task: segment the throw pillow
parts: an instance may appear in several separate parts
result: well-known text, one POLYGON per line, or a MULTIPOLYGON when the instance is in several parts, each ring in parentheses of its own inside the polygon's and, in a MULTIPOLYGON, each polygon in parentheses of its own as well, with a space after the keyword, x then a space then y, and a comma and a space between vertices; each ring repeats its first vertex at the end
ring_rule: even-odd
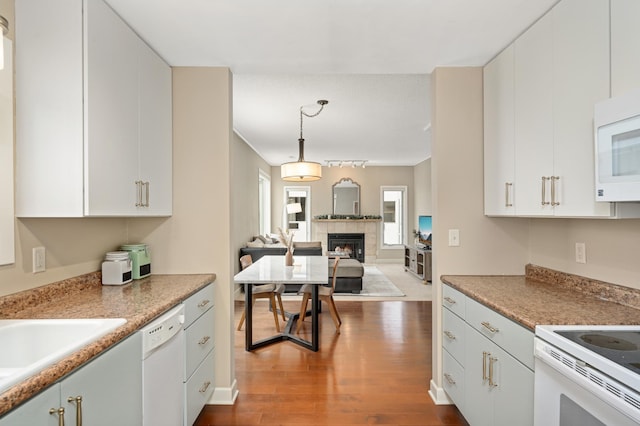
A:
POLYGON ((250 242, 247 242, 247 247, 252 248, 260 248, 264 247, 264 243, 258 239, 255 240, 250 242))

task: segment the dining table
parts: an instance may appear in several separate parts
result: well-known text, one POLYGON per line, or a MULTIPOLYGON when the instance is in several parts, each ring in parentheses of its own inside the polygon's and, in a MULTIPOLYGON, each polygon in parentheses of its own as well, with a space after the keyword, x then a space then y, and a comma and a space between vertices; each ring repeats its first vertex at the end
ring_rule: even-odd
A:
MULTIPOLYGON (((319 330, 318 317, 320 305, 318 297, 318 286, 328 284, 329 275, 328 270, 328 256, 293 256, 293 266, 286 266, 285 255, 265 255, 234 276, 234 283, 244 285, 246 318, 245 339, 245 351, 251 351, 278 342, 289 341, 316 352, 319 350, 319 330), (293 313, 285 313, 288 320, 283 332, 273 336, 253 342, 252 296, 252 286, 265 284, 311 284, 312 295, 311 312, 312 323, 311 332, 311 342, 295 334, 294 327, 297 320, 301 320, 299 312, 293 313)), ((271 309, 278 309, 274 305, 271 309)))

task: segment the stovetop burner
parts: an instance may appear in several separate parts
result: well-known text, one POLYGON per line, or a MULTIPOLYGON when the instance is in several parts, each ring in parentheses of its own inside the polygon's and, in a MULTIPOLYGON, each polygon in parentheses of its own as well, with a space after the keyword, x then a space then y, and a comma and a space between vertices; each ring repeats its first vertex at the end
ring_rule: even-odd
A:
POLYGON ((597 353, 606 358, 640 375, 640 331, 593 330, 567 331, 556 330, 555 332, 585 348, 597 353))

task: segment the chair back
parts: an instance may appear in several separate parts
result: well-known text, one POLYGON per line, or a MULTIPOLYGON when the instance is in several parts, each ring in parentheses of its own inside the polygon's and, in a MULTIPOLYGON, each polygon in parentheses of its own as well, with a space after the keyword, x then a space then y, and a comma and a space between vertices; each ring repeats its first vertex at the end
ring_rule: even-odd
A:
POLYGON ((337 278, 337 270, 340 257, 336 257, 334 262, 332 274, 332 284, 331 289, 332 287, 332 294, 334 290, 335 291, 336 282, 337 278))
POLYGON ((249 254, 242 256, 240 259, 240 263, 243 270, 245 269, 252 264, 252 259, 251 255, 247 255, 249 254))

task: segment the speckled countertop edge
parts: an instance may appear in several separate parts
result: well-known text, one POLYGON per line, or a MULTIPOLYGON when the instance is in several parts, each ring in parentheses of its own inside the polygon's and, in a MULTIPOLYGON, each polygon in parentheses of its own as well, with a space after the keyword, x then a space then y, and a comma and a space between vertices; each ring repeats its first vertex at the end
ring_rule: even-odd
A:
POLYGON ((0 297, 0 319, 59 318, 125 318, 127 322, 108 334, 0 394, 0 416, 28 399, 135 332, 158 316, 180 303, 210 283, 215 282, 216 274, 172 275, 155 275, 120 286, 102 286, 100 273, 96 272, 2 297, 0 297))
POLYGON ((624 325, 640 325, 640 290, 633 289, 573 275, 533 265, 526 265, 525 275, 511 276, 462 276, 446 275, 441 277, 442 281, 466 295, 525 327, 533 331, 536 325, 547 324, 624 325))

